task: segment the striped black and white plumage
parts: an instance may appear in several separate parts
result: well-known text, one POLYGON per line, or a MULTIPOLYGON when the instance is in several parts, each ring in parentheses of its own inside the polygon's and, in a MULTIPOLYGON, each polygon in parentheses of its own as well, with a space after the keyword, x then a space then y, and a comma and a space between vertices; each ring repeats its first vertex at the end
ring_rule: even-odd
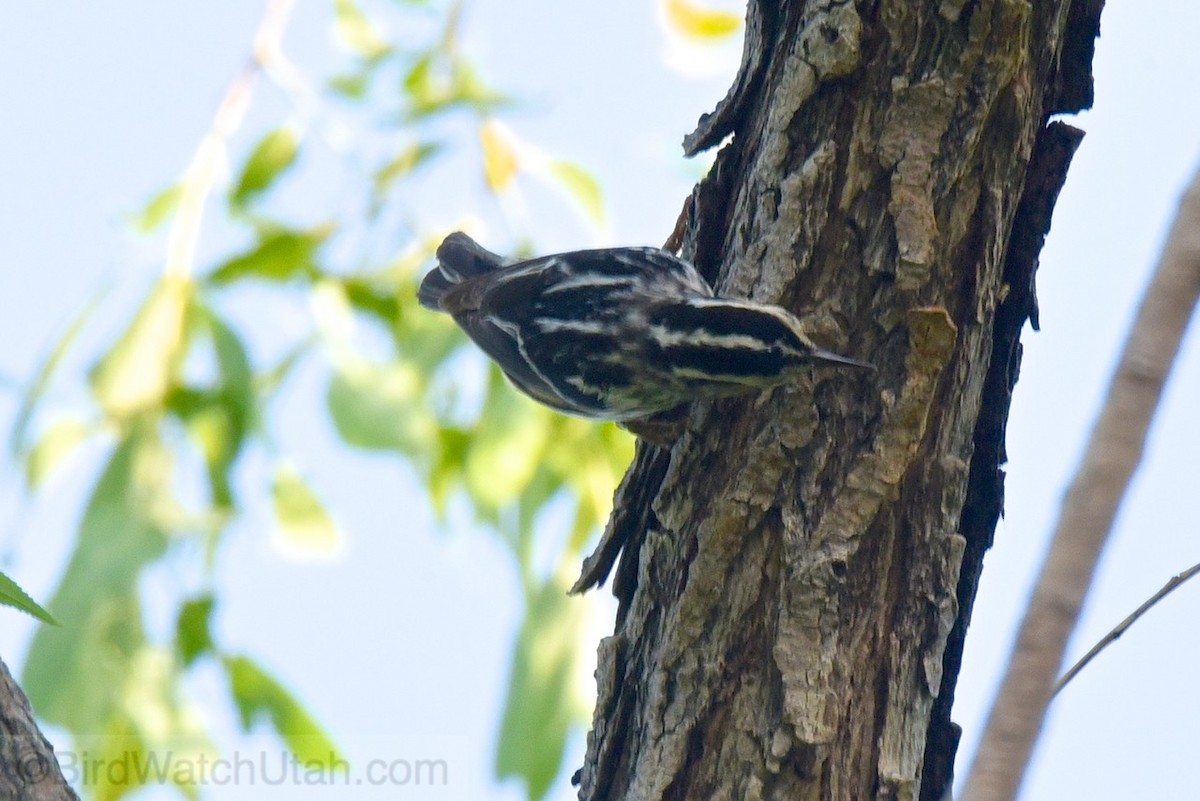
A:
POLYGON ((871 365, 816 348, 803 334, 796 318, 780 307, 717 296, 691 264, 657 248, 633 247, 581 251, 548 256, 508 264, 463 233, 449 235, 437 250, 438 265, 422 282, 418 298, 425 308, 447 312, 524 393, 552 408, 590 418, 625 421, 668 410, 692 400, 737 394, 777 385, 816 363, 873 369, 871 365))

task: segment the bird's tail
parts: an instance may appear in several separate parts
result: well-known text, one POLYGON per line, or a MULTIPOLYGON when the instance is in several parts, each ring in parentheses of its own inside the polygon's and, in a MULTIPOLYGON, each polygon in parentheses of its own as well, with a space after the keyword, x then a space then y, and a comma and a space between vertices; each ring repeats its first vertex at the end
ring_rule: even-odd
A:
POLYGON ((441 298, 452 288, 463 281, 492 271, 504 265, 504 260, 498 255, 484 248, 464 233, 456 232, 449 235, 438 248, 436 254, 438 265, 425 276, 418 291, 418 299, 422 306, 435 311, 441 311, 441 298))

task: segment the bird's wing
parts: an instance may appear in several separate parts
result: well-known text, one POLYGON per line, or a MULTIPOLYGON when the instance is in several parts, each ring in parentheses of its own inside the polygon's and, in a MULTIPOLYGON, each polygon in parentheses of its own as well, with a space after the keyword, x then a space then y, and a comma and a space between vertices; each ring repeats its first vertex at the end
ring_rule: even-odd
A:
POLYGON ((468 335, 502 370, 512 383, 527 394, 545 405, 563 411, 575 411, 574 407, 557 392, 551 384, 528 359, 522 347, 520 331, 513 325, 484 312, 476 310, 454 315, 456 321, 468 335))

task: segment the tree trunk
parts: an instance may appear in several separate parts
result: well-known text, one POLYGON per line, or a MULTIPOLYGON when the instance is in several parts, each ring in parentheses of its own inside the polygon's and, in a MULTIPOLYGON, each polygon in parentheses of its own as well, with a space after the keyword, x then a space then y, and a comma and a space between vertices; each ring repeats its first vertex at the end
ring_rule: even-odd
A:
POLYGON ((779 303, 800 313, 818 344, 879 365, 874 378, 817 370, 809 380, 757 396, 692 405, 682 437, 669 448, 641 442, 598 550, 587 562, 577 590, 602 582, 622 546, 626 547, 613 587, 620 603, 615 633, 599 646, 598 700, 579 792, 580 799, 939 799, 949 790, 958 736, 949 711, 983 552, 989 546, 1002 503, 1005 422, 1020 357, 1019 333, 1026 319, 1037 320, 1033 276, 1050 213, 1081 132, 1047 118, 1091 105, 1090 65, 1101 0, 981 0, 751 3, 742 68, 729 95, 684 143, 691 153, 735 134, 685 208, 683 251, 723 293, 779 303))
POLYGON ((7 801, 79 801, 77 797, 64 778, 51 745, 38 729, 28 700, 2 661, 0 661, 0 799, 7 801))

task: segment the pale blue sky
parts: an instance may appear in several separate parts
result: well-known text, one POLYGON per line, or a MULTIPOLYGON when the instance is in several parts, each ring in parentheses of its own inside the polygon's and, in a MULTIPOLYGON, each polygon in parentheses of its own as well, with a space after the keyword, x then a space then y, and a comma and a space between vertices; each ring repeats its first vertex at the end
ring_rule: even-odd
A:
MULTIPOLYGON (((484 534, 439 535, 421 498, 395 491, 410 480, 395 460, 347 453, 311 403, 289 402, 276 428, 293 432, 299 457, 350 535, 345 555, 333 563, 298 564, 282 557, 268 542, 265 509, 238 526, 222 555, 223 604, 218 624, 224 640, 261 658, 303 698, 354 759, 442 757, 450 762, 451 787, 419 797, 518 799, 522 793, 491 781, 492 752, 520 593, 504 550, 484 534)), ((122 219, 180 173, 210 121, 216 101, 245 58, 261 5, 232 0, 202 4, 137 0, 114 7, 95 3, 19 4, 0 12, 0 374, 24 383, 69 320, 100 287, 112 283, 114 299, 134 299, 161 264, 161 253, 124 230, 122 219)), ((1097 52, 1097 108, 1073 122, 1088 131, 1062 195, 1039 275, 1042 333, 1026 332, 1024 366, 1010 418, 1007 511, 986 564, 955 711, 969 754, 1058 504, 1179 191, 1200 157, 1200 112, 1195 79, 1200 73, 1200 6, 1166 1, 1108 4, 1097 52)), ((613 243, 656 243, 669 231, 691 182, 678 154, 679 139, 724 93, 729 77, 687 78, 662 65, 663 40, 649 3, 565 4, 480 0, 468 6, 464 43, 494 84, 530 101, 511 125, 530 142, 591 167, 606 188, 613 243)), ((1200 728, 1200 695, 1194 686, 1200 585, 1183 588, 1094 663, 1059 699, 1023 798, 1191 798, 1200 728)), ((1188 341, 1140 473, 1071 654, 1080 654, 1175 572, 1200 560, 1196 505, 1200 352, 1194 335, 1188 341)), ((1 545, 12 560, 4 566, 37 598, 50 595, 101 452, 91 452, 33 503, 23 503, 12 465, 0 469, 1 545)), ((336 58, 325 32, 329 3, 301 3, 287 39, 290 56, 304 69, 320 75, 336 58)), ((530 220, 539 246, 554 250, 596 244, 587 228, 562 214, 530 220)), ((448 224, 487 203, 474 185, 448 187, 428 200, 433 221, 448 224)), ((34 626, 18 613, 0 610, 0 655, 18 669, 34 626)), ((258 786, 214 789, 213 799, 330 798, 330 791, 258 786)), ((199 676, 195 689, 222 700, 211 707, 220 728, 234 727, 218 678, 199 676)), ((248 127, 269 124, 281 101, 265 91, 248 127)), ((0 429, 10 425, 18 395, 0 391, 0 429)), ((319 376, 306 375, 288 398, 319 392, 319 376)), ((557 799, 573 798, 564 782, 582 755, 576 741, 557 799)), ((263 479, 268 463, 251 458, 246 481, 263 479)), ((394 798, 397 792, 356 788, 355 798, 394 798)), ((595 637, 607 631, 611 609, 600 603, 595 637)), ((179 576, 151 576, 147 583, 177 581, 179 576)), ((276 746, 262 737, 244 749, 276 746)))

